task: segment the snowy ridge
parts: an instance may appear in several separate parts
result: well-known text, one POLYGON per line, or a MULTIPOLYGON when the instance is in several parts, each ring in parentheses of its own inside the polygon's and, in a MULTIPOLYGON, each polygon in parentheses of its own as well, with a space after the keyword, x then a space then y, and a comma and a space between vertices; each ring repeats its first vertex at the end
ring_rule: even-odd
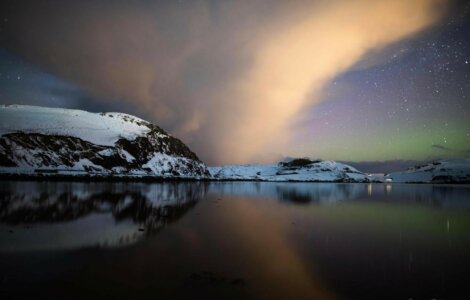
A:
POLYGON ((231 165, 220 167, 209 167, 209 171, 215 179, 222 180, 247 180, 270 181, 284 181, 340 182, 362 182, 379 181, 379 179, 374 177, 369 176, 348 165, 332 161, 313 161, 306 159, 295 159, 290 162, 267 165, 260 165, 256 164, 248 165, 231 165))
POLYGON ((125 138, 131 140, 144 135, 150 131, 149 125, 150 123, 137 117, 121 113, 92 113, 80 110, 17 105, 2 105, 0 108, 0 135, 21 131, 27 133, 38 133, 50 135, 55 135, 70 136, 79 138, 97 145, 113 146, 115 142, 121 138, 125 138))
POLYGON ((209 175, 206 167, 190 149, 179 140, 171 136, 157 126, 134 116, 121 113, 94 113, 78 110, 16 105, 3 106, 0 109, 0 174, 38 176, 103 176, 124 177, 201 178, 209 175))
POLYGON ((59 177, 65 176, 131 178, 176 178, 253 181, 346 182, 450 183, 470 183, 470 159, 441 160, 414 167, 402 172, 395 172, 383 177, 371 176, 361 172, 353 167, 339 162, 303 159, 295 159, 289 162, 267 165, 254 164, 250 165, 231 165, 207 168, 191 150, 179 140, 173 137, 157 126, 137 117, 122 113, 92 113, 80 110, 16 105, 0 105, 0 176, 21 176, 36 177, 40 176, 59 177))
POLYGON ((470 183, 470 159, 453 159, 436 161, 413 167, 401 172, 394 172, 384 176, 374 176, 363 173, 351 166, 341 163, 333 161, 313 161, 306 159, 295 159, 289 163, 281 162, 277 164, 265 165, 256 164, 242 165, 230 165, 219 167, 209 167, 210 174, 217 180, 262 181, 272 181, 281 182, 285 181, 308 182, 370 182, 423 183, 470 183))
POLYGON ((470 183, 470 159, 452 159, 450 160, 443 160, 431 162, 426 164, 413 167, 401 172, 394 172, 389 174, 384 178, 393 182, 412 183, 470 183))

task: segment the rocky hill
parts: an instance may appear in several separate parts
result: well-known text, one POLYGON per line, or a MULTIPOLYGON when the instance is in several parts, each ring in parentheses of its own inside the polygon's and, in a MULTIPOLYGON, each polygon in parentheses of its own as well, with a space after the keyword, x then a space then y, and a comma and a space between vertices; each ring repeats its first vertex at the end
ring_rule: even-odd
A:
POLYGON ((223 180, 240 180, 263 181, 295 181, 304 182, 308 181, 313 182, 365 182, 378 181, 378 179, 367 175, 348 165, 333 161, 329 161, 302 159, 295 159, 289 162, 281 162, 277 164, 265 165, 231 165, 220 167, 210 167, 209 169, 214 179, 223 180))
POLYGON ((0 175, 39 176, 85 176, 171 178, 203 178, 210 175, 204 163, 182 142, 155 125, 131 115, 120 113, 92 113, 79 110, 14 105, 0 106, 0 175))
POLYGON ((412 167, 405 171, 399 172, 394 172, 387 175, 385 179, 393 182, 414 183, 470 183, 470 159, 450 159, 448 160, 440 160, 412 167))

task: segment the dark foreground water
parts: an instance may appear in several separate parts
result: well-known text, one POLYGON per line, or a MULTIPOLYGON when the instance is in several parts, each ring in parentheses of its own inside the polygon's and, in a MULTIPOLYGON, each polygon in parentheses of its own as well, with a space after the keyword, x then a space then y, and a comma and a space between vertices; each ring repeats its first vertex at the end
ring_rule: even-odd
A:
POLYGON ((18 298, 49 299, 87 298, 182 299, 470 299, 470 186, 382 184, 256 183, 124 183, 17 182, 2 181, 0 185, 0 299, 18 298))

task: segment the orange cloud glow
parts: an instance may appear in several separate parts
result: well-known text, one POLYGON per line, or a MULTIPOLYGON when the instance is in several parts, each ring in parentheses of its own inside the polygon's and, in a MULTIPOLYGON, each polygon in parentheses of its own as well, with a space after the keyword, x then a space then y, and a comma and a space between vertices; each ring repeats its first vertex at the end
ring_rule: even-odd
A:
POLYGON ((239 103, 240 117, 229 139, 225 140, 219 153, 230 153, 230 158, 236 162, 243 162, 250 159, 252 155, 273 147, 282 151, 283 145, 289 142, 288 124, 302 108, 320 100, 319 93, 326 82, 352 66, 368 51, 379 48, 417 32, 435 22, 439 16, 436 9, 442 1, 403 1, 392 0, 388 1, 333 1, 319 5, 311 5, 310 10, 303 13, 301 18, 282 23, 282 28, 274 25, 273 30, 261 38, 255 50, 255 61, 247 72, 235 80, 234 84, 236 92, 233 101, 239 103))

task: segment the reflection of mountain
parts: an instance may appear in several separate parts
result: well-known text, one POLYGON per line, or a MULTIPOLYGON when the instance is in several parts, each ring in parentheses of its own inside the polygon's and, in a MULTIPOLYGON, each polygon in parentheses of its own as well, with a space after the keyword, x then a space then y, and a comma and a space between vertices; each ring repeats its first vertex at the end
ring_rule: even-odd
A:
POLYGON ((370 184, 326 183, 260 182, 223 182, 221 183, 210 183, 210 193, 219 196, 224 196, 228 195, 263 199, 270 198, 285 202, 300 204, 332 204, 340 202, 359 201, 384 201, 396 203, 414 203, 438 207, 455 208, 470 207, 468 196, 470 192, 470 187, 465 185, 456 186, 444 185, 400 184, 370 184))
POLYGON ((360 186, 348 184, 322 184, 314 185, 302 184, 304 185, 297 186, 281 185, 276 187, 277 196, 280 200, 299 204, 314 203, 333 203, 339 201, 346 201, 354 199, 358 197, 363 189, 363 186, 360 186))
POLYGON ((157 232, 166 225, 179 219, 194 206, 205 194, 205 185, 201 183, 168 183, 162 184, 116 183, 102 184, 76 183, 4 182, 0 190, 0 223, 0 237, 5 243, 0 246, 0 250, 15 250, 69 248, 92 246, 115 246, 133 243, 144 237, 157 232))
POLYGON ((257 197, 262 198, 270 197, 282 201, 302 204, 311 203, 316 203, 320 204, 327 203, 334 203, 338 201, 346 201, 359 198, 366 188, 366 184, 321 183, 289 182, 224 182, 222 183, 211 183, 210 188, 210 192, 215 194, 239 196, 257 197))

